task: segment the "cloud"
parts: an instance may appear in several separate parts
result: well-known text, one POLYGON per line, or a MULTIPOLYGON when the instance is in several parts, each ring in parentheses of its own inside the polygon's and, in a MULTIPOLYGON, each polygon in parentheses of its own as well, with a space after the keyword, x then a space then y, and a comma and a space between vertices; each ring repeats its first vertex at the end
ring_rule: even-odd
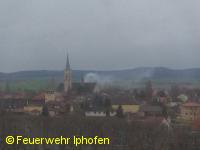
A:
POLYGON ((54 0, 38 0, 30 1, 20 0, 16 1, 8 0, 0 0, 0 72, 10 72, 20 70, 43 69, 64 69, 66 49, 69 49, 72 67, 76 69, 112 69, 131 68, 143 66, 161 66, 173 68, 179 68, 198 67, 200 64, 198 56, 200 55, 200 46, 199 42, 200 34, 200 11, 198 7, 200 2, 196 0, 189 1, 185 0, 166 0, 162 1, 158 0, 123 0, 95 0, 74 0, 62 0, 58 1, 54 0))

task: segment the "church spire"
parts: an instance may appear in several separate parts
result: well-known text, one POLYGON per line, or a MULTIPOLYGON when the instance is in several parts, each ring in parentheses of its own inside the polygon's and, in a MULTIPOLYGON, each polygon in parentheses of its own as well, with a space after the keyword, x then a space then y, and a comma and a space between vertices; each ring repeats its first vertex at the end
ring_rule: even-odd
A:
POLYGON ((67 93, 68 93, 72 86, 71 70, 70 65, 69 56, 67 52, 67 56, 66 67, 64 73, 64 92, 67 93))
POLYGON ((70 68, 69 55, 67 51, 67 57, 66 66, 66 70, 70 70, 70 68))

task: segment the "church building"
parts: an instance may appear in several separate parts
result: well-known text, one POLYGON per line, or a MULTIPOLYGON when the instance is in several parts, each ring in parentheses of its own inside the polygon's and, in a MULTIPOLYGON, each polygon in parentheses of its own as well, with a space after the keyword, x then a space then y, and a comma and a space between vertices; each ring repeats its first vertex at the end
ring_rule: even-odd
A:
POLYGON ((72 72, 70 67, 69 56, 67 53, 67 58, 66 67, 64 71, 64 92, 66 93, 70 92, 69 91, 72 87, 72 79, 71 75, 72 77, 72 72))

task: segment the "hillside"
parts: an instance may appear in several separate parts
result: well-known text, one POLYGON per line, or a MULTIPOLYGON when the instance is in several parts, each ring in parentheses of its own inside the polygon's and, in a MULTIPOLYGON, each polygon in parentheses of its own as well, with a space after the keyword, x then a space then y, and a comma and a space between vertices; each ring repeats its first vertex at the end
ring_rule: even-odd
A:
MULTIPOLYGON (((166 88, 170 86, 175 83, 187 85, 192 86, 200 87, 200 70, 199 68, 179 70, 175 70, 166 68, 159 67, 153 68, 148 67, 144 68, 139 68, 123 70, 107 71, 82 70, 73 70, 72 76, 74 81, 80 81, 84 77, 86 81, 96 81, 102 85, 109 85, 126 88, 144 87, 146 80, 152 80, 154 87, 162 88, 164 87, 166 88)), ((0 90, 5 90, 6 85, 9 80, 10 89, 14 91, 17 90, 43 90, 48 88, 51 83, 52 79, 54 79, 56 88, 59 83, 63 82, 64 74, 63 76, 63 71, 56 71, 40 70, 38 71, 23 71, 11 73, 0 73, 0 90)))
MULTIPOLYGON (((93 73, 96 74, 101 77, 108 77, 112 78, 116 80, 128 80, 149 79, 160 79, 158 80, 167 79, 200 79, 200 68, 188 69, 179 70, 157 67, 153 68, 148 67, 144 68, 139 68, 123 70, 109 71, 105 71, 85 70, 74 70, 73 73, 73 79, 76 80, 80 80, 81 78, 89 73, 93 73)), ((62 79, 63 77, 63 71, 56 71, 41 70, 37 71, 23 71, 11 73, 0 73, 0 80, 4 80, 8 79, 13 80, 22 80, 41 79, 46 79, 54 77, 54 78, 58 79, 62 79)))

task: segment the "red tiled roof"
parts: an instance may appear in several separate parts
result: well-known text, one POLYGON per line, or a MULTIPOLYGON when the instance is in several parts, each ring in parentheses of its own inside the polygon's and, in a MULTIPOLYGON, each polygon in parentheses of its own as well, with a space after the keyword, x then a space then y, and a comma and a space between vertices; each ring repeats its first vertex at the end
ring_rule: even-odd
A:
POLYGON ((189 102, 182 105, 184 107, 200 107, 200 104, 198 103, 193 102, 189 102))
POLYGON ((196 129, 200 129, 200 116, 196 118, 193 123, 193 127, 196 129))
POLYGON ((12 99, 10 98, 15 99, 24 99, 28 96, 24 93, 0 93, 0 98, 3 99, 12 99))
POLYGON ((33 100, 44 100, 45 98, 45 94, 43 93, 41 93, 33 97, 33 100))
POLYGON ((146 124, 154 124, 158 125, 161 124, 164 119, 164 117, 148 117, 143 120, 146 124))

